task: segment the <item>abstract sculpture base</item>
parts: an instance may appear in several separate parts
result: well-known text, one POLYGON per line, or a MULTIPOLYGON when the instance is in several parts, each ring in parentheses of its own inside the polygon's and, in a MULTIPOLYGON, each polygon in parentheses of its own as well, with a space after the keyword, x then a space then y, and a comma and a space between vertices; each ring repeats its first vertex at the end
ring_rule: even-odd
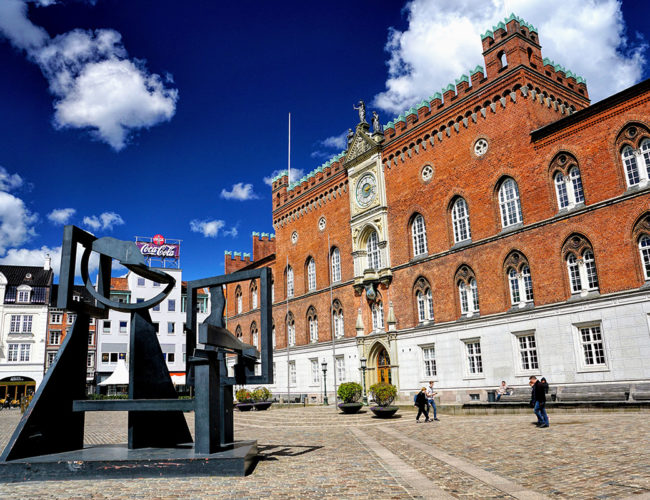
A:
POLYGON ((126 444, 114 445, 99 445, 86 447, 81 450, 37 456, 0 463, 0 482, 6 483, 15 482, 78 479, 100 479, 123 478, 199 476, 244 476, 252 472, 257 460, 257 441, 240 441, 232 444, 230 449, 207 455, 194 453, 193 444, 171 448, 151 448, 129 449, 126 444))

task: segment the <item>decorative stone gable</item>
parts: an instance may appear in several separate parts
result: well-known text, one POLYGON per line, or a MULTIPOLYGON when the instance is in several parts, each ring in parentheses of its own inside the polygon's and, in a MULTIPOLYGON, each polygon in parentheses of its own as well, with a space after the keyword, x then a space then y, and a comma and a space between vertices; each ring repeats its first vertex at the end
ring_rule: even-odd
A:
POLYGON ((368 135, 368 125, 363 123, 358 125, 355 133, 349 144, 347 153, 343 162, 347 169, 351 164, 355 164, 364 160, 371 155, 374 151, 378 149, 378 145, 376 141, 368 135))

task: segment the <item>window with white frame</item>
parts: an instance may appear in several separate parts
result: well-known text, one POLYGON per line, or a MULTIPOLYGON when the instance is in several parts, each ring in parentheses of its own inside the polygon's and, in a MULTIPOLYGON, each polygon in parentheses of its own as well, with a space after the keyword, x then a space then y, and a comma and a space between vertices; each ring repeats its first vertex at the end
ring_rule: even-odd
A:
POLYGON ((522 222, 523 218, 521 208, 518 188, 517 183, 511 178, 507 178, 502 184, 499 190, 499 201, 502 223, 502 227, 508 227, 522 222))
POLYGON ((258 330, 256 322, 254 320, 251 325, 251 332, 252 342, 255 347, 258 347, 258 330))
POLYGON ((582 360, 585 367, 606 367, 606 358, 604 341, 602 331, 600 325, 591 325, 589 326, 582 326, 578 328, 579 332, 579 338, 582 354, 582 360))
POLYGON ((255 282, 251 285, 251 308, 255 310, 258 306, 258 293, 257 286, 255 282))
POLYGON ((428 378, 437 376, 437 370, 435 352, 435 345, 422 347, 422 354, 424 365, 424 374, 425 378, 428 378))
POLYGON ((339 383, 345 380, 345 361, 344 356, 337 356, 336 359, 336 370, 337 380, 339 383))
POLYGON ((418 318, 420 322, 428 321, 433 320, 433 303, 431 290, 427 288, 426 292, 418 291, 416 293, 416 298, 418 309, 418 318))
POLYGON ((413 220, 411 227, 412 234, 413 248, 413 256, 427 255, 427 250, 426 231, 424 217, 419 213, 413 220))
POLYGON ((168 311, 171 312, 175 311, 176 310, 175 305, 175 299, 169 299, 168 302, 168 311))
POLYGON ((9 343, 8 346, 7 361, 10 362, 17 362, 18 358, 19 344, 15 344, 9 343))
POLYGON ((89 346, 93 346, 95 343, 95 332, 89 332, 88 340, 88 344, 89 346))
POLYGON ((275 293, 274 282, 272 279, 271 284, 271 301, 272 303, 275 302, 275 293))
POLYGON ((526 264, 522 264, 519 272, 513 267, 508 268, 508 277, 511 300, 511 304, 514 306, 522 306, 533 301, 534 297, 533 295, 532 280, 529 266, 526 264))
POLYGON ((318 320, 317 316, 316 311, 313 307, 309 307, 307 314, 307 318, 309 330, 310 343, 314 343, 318 342, 318 320))
POLYGON ((294 346, 296 341, 295 330, 295 320, 292 313, 290 312, 287 319, 287 323, 288 345, 290 346, 294 346))
POLYGON ((455 202, 452 208, 452 220, 454 232, 454 241, 457 243, 471 239, 471 234, 468 207, 466 201, 462 198, 458 198, 455 202))
POLYGON ((577 293, 597 290, 599 286, 594 256, 592 250, 588 249, 582 253, 581 259, 572 252, 568 254, 566 259, 571 288, 571 293, 577 293))
POLYGON ((378 236, 376 231, 372 231, 368 237, 367 244, 367 269, 378 270, 381 268, 381 259, 378 236))
POLYGON ((332 309, 333 311, 333 317, 334 337, 338 339, 344 337, 344 321, 342 305, 338 299, 334 301, 332 309))
POLYGON ((294 384, 295 385, 297 380, 296 373, 296 365, 295 361, 290 361, 289 364, 289 380, 290 384, 294 384))
POLYGON ((237 314, 241 314, 243 311, 243 300, 241 288, 238 285, 235 292, 236 302, 236 306, 237 314))
POLYGON ((48 367, 52 365, 54 362, 56 358, 57 354, 57 352, 48 352, 47 355, 47 365, 48 367))
POLYGON ((75 321, 77 316, 76 313, 68 313, 67 316, 67 323, 69 324, 73 324, 75 321))
POLYGON ((272 348, 275 349, 276 347, 276 331, 275 324, 273 321, 272 326, 272 348))
POLYGON ((314 258, 309 258, 307 265, 308 289, 310 291, 316 290, 316 266, 314 258))
POLYGON ((95 364, 95 353, 93 352, 88 352, 87 355, 87 368, 93 368, 95 364))
POLYGON ((312 384, 316 384, 320 383, 319 368, 319 360, 317 359, 310 359, 311 373, 311 382, 312 384))
POLYGON ((458 281, 458 286, 461 309, 461 313, 470 316, 480 311, 479 306, 479 302, 477 284, 476 280, 472 276, 467 282, 463 281, 458 281))
POLYGON ((28 303, 30 302, 30 298, 31 288, 27 286, 22 286, 18 288, 17 293, 17 302, 22 303, 28 303))
POLYGON ((639 185, 644 185, 648 183, 650 175, 650 139, 644 139, 641 143, 639 149, 634 149, 629 145, 623 148, 621 155, 625 170, 628 187, 639 185))
POLYGON ((580 172, 577 166, 573 166, 569 171, 568 175, 564 175, 560 172, 556 173, 555 178, 556 195, 558 202, 559 209, 572 208, 578 204, 585 202, 584 201, 584 194, 580 172))
POLYGON ((380 300, 372 304, 372 317, 373 331, 383 331, 384 327, 384 317, 383 304, 380 300))
POLYGON ((128 324, 127 321, 120 321, 119 324, 119 333, 127 333, 127 328, 128 324))
POLYGON ((61 339, 61 331, 54 331, 54 330, 49 332, 49 345, 60 345, 61 339))
POLYGON ((537 371, 539 367, 537 350, 536 341, 534 333, 517 334, 516 339, 519 356, 519 363, 521 371, 537 371))
POLYGON ((641 258, 645 280, 650 280, 650 237, 644 234, 639 240, 639 250, 641 258))
POLYGON ((20 344, 19 347, 19 362, 28 362, 30 361, 31 351, 31 344, 20 344))
POLYGON ((338 248, 334 248, 331 253, 331 266, 332 282, 337 282, 341 281, 341 269, 340 252, 338 248))
POLYGON ((11 315, 10 328, 10 333, 32 333, 33 315, 11 315))
POLYGON ((294 275, 291 266, 287 267, 286 277, 287 293, 287 297, 289 298, 293 297, 294 293, 294 275))
POLYGON ((62 313, 57 313, 59 312, 55 313, 51 313, 50 318, 50 323, 53 324, 61 324, 62 322, 62 313))
POLYGON ((476 340, 472 340, 470 341, 465 341, 466 352, 467 358, 467 363, 468 373, 471 375, 477 375, 483 373, 483 369, 481 349, 480 341, 476 340))

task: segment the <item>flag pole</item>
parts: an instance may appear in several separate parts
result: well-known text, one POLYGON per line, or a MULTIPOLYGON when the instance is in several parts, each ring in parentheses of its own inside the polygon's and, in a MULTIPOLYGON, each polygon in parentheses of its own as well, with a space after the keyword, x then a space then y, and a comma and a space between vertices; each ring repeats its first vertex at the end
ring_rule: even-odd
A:
POLYGON ((288 180, 290 186, 291 182, 291 114, 289 111, 288 118, 288 180))
MULTIPOLYGON (((286 308, 285 327, 286 331, 287 353, 287 395, 288 403, 290 403, 290 350, 289 327, 289 305, 288 282, 288 271, 289 267, 288 260, 288 253, 286 256, 285 278, 286 308)), ((290 187, 291 181, 291 114, 289 111, 288 116, 288 181, 290 187)))
POLYGON ((330 306, 330 326, 332 342, 333 369, 334 383, 334 400, 335 402, 334 407, 336 412, 338 412, 337 397, 337 370, 336 347, 336 337, 334 324, 336 320, 333 304, 333 295, 332 284, 333 278, 331 254, 331 249, 329 231, 328 234, 328 263, 330 280, 329 278, 330 306))

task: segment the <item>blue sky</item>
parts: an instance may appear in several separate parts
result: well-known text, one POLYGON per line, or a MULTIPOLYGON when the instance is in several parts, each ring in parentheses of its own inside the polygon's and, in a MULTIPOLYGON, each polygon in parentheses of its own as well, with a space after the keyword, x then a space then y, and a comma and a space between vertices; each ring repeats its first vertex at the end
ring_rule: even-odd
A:
POLYGON ((0 231, 0 263, 41 265, 45 251, 57 257, 63 222, 74 223, 98 235, 126 239, 157 234, 182 239, 181 260, 185 278, 191 279, 223 273, 223 250, 251 251, 251 231, 272 232, 270 187, 263 180, 287 165, 287 113, 292 112, 292 168, 307 173, 343 149, 341 134, 356 123, 353 105, 361 98, 387 122, 409 106, 436 91, 482 61, 480 35, 512 11, 539 28, 543 54, 586 78, 593 102, 648 77, 649 8, 645 2, 618 2, 614 0, 510 0, 441 2, 436 0, 329 2, 181 2, 170 0, 0 0, 0 231))

